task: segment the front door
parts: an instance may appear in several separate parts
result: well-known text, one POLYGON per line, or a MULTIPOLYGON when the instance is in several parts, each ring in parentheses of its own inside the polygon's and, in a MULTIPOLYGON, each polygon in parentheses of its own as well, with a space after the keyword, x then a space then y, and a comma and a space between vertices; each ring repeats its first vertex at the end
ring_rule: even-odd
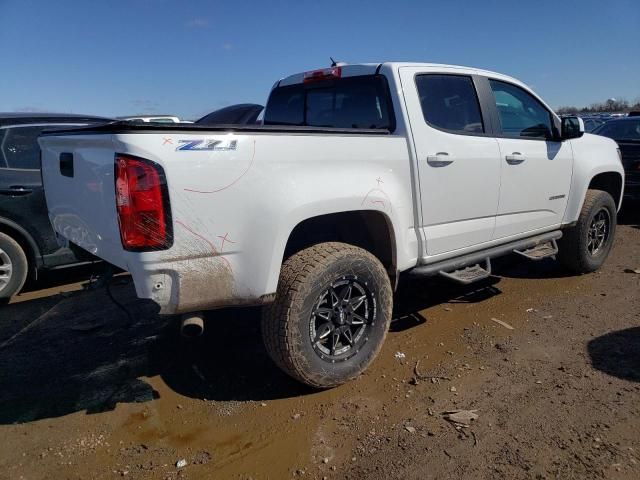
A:
POLYGON ((501 157, 501 177, 500 196, 494 236, 496 240, 559 226, 562 221, 567 203, 571 181, 573 157, 571 147, 568 142, 561 142, 552 139, 552 114, 541 102, 523 88, 506 82, 490 79, 489 83, 495 102, 499 123, 498 140, 501 157))
POLYGON ((422 213, 422 225, 426 240, 426 252, 429 257, 476 246, 491 240, 494 228, 500 187, 500 153, 497 141, 490 134, 488 124, 481 111, 474 76, 461 74, 456 70, 439 67, 401 67, 400 75, 417 157, 422 213))

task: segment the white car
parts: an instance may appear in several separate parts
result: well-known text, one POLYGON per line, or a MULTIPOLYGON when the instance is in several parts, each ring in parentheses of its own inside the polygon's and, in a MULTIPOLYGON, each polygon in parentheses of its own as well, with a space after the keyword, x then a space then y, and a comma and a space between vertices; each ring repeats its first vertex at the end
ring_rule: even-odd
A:
POLYGON ((224 306, 264 305, 262 327, 266 347, 276 363, 295 379, 319 388, 335 386, 359 375, 379 352, 392 317, 392 293, 402 272, 417 276, 439 275, 465 284, 490 276, 490 258, 516 252, 532 260, 555 256, 575 273, 589 272, 601 267, 612 245, 625 177, 614 141, 584 133, 584 124, 576 117, 560 119, 527 85, 507 76, 474 68, 418 63, 382 63, 345 65, 293 75, 275 83, 265 108, 264 125, 224 126, 115 124, 41 136, 43 174, 50 219, 59 235, 131 273, 139 297, 155 300, 165 314, 185 313, 184 322, 192 331, 201 328, 201 311, 224 306))
POLYGON ((140 116, 136 116, 122 117, 117 118, 120 120, 132 122, 143 123, 191 123, 193 122, 182 120, 178 116, 167 115, 144 115, 140 116))

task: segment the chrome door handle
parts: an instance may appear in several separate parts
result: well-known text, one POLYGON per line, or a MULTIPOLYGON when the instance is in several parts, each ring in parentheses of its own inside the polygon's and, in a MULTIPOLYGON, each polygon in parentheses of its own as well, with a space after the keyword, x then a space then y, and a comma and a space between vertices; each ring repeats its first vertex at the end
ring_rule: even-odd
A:
POLYGON ((506 155, 505 159, 506 159, 507 163, 511 165, 517 165, 522 163, 527 159, 524 155, 519 152, 514 152, 510 155, 506 155))
POLYGON ((435 167, 443 167, 449 165, 453 163, 453 159, 449 155, 447 152, 439 152, 434 155, 427 156, 427 162, 430 166, 435 167))
POLYGON ((31 189, 20 186, 11 186, 10 188, 6 189, 0 189, 0 194, 4 195, 13 196, 22 196, 26 195, 31 194, 33 190, 31 189))

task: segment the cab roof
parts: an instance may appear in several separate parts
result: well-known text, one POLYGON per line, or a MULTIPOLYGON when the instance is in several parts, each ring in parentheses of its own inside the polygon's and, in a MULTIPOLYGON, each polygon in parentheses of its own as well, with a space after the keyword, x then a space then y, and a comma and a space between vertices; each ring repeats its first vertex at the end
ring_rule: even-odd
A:
MULTIPOLYGON (((386 62, 382 63, 336 64, 341 68, 342 72, 341 77, 348 77, 362 75, 372 75, 384 69, 388 69, 396 71, 403 67, 422 67, 432 69, 440 69, 444 72, 449 71, 455 71, 459 73, 473 75, 471 74, 486 76, 511 82, 526 87, 524 83, 512 77, 495 72, 479 68, 455 65, 418 62, 386 62)), ((282 78, 277 84, 277 86, 285 86, 304 82, 305 72, 301 72, 282 78)))

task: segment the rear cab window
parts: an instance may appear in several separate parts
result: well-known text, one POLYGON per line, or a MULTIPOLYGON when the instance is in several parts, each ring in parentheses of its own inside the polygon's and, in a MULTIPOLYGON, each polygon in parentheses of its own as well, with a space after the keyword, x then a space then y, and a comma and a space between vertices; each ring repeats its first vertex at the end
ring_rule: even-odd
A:
POLYGON ((433 127, 453 133, 466 134, 485 134, 485 129, 477 93, 471 77, 462 75, 440 74, 421 74, 416 76, 416 85, 425 122, 433 127))
POLYGON ((382 129, 392 131, 396 128, 388 85, 385 77, 381 75, 363 75, 303 83, 273 88, 264 113, 264 125, 275 125, 306 126, 350 129, 382 129))

